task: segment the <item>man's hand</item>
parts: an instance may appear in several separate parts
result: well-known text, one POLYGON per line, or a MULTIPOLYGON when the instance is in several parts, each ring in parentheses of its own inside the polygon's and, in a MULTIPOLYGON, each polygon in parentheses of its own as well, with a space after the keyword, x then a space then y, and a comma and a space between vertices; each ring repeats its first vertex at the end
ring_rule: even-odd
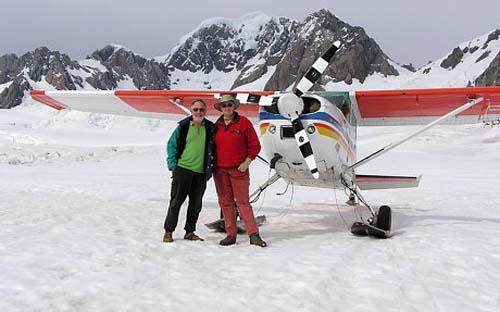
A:
POLYGON ((238 169, 240 172, 244 172, 247 171, 251 162, 251 159, 247 157, 239 166, 238 169))

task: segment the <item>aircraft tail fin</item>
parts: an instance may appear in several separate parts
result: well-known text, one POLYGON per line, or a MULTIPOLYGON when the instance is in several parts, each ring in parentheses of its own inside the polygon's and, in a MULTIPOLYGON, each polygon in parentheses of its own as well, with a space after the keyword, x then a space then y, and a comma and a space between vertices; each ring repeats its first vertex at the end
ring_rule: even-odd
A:
POLYGON ((355 181, 357 185, 361 190, 382 189, 405 188, 411 188, 418 187, 421 177, 421 176, 416 177, 410 176, 396 176, 374 175, 358 175, 358 173, 355 177, 355 181))

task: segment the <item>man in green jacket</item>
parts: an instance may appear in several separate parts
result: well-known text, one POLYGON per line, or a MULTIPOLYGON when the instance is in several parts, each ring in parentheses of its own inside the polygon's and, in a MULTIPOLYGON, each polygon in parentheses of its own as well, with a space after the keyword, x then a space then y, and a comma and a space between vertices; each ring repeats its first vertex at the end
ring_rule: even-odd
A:
POLYGON ((169 139, 167 145, 167 163, 168 169, 172 171, 171 196, 168 210, 164 225, 165 235, 164 233, 163 242, 169 243, 174 241, 172 235, 177 225, 180 208, 188 196, 189 198, 184 239, 196 241, 197 240, 203 241, 204 240, 195 234, 197 220, 202 207, 202 199, 206 188, 206 184, 212 175, 214 159, 214 137, 215 127, 213 123, 205 118, 207 106, 202 100, 194 100, 190 106, 191 116, 181 120, 169 139))

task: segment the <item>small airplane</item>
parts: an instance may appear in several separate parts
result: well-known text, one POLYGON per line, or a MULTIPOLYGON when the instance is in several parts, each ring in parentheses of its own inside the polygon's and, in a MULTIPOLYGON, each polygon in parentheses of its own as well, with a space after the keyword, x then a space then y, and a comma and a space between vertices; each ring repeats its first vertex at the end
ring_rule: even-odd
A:
POLYGON ((500 87, 478 87, 338 92, 334 91, 311 91, 338 50, 342 48, 337 40, 323 55, 316 60, 309 70, 294 86, 290 92, 270 91, 220 91, 198 90, 194 91, 164 90, 67 91, 54 91, 34 90, 30 93, 33 99, 56 109, 69 109, 90 112, 168 119, 174 114, 189 114, 188 106, 194 99, 203 99, 208 105, 208 115, 220 115, 213 107, 222 94, 231 94, 241 102, 238 112, 249 117, 258 117, 261 139, 266 155, 264 161, 276 172, 252 194, 252 198, 256 199, 264 189, 280 179, 299 185, 313 187, 342 189, 349 193, 348 205, 356 205, 362 203, 369 211, 372 216, 365 221, 362 217, 351 225, 351 233, 361 236, 369 235, 381 238, 391 237, 391 208, 385 204, 374 210, 361 195, 362 190, 418 187, 420 176, 360 175, 355 173, 357 168, 386 153, 437 124, 482 123, 500 126, 500 87), (396 142, 389 144, 359 160, 356 155, 357 126, 390 126, 394 125, 423 125, 423 127, 396 142))

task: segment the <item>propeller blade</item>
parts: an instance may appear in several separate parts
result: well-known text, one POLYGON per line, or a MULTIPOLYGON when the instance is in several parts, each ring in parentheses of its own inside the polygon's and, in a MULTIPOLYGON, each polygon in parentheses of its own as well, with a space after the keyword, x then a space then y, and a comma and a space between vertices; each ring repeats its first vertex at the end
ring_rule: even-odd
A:
POLYGON ((304 93, 310 90, 316 82, 317 82, 328 66, 335 53, 336 53, 340 46, 340 41, 336 41, 321 57, 316 60, 309 70, 302 78, 293 90, 293 93, 299 97, 304 93))
POLYGON ((294 133, 295 138, 298 145, 301 153, 306 163, 306 164, 314 178, 317 179, 319 178, 319 174, 314 156, 313 150, 306 132, 302 125, 297 114, 291 121, 293 127, 294 133))
POLYGON ((260 106, 272 106, 272 105, 277 103, 279 97, 275 96, 267 96, 249 93, 248 94, 244 93, 237 93, 236 97, 240 102, 247 103, 252 103, 257 104, 260 106))

